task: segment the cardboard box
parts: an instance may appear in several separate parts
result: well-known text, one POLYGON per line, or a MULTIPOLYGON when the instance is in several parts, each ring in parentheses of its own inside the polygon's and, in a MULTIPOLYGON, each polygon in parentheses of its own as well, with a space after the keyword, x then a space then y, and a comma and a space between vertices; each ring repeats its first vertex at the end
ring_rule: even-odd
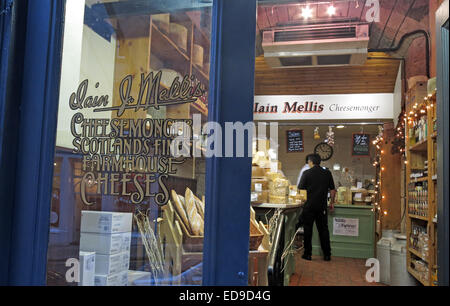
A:
POLYGON ((129 252, 115 253, 117 254, 107 255, 97 254, 95 257, 95 274, 100 275, 105 275, 116 274, 123 271, 128 270, 130 257, 129 252))
POLYGON ((85 252, 81 251, 80 253, 79 251, 80 273, 80 281, 78 285, 81 286, 94 286, 95 276, 95 257, 96 253, 94 252, 85 252))
POLYGON ((81 211, 81 227, 80 231, 84 233, 99 233, 106 234, 127 232, 131 232, 132 226, 132 213, 105 212, 101 211, 81 211))
POLYGON ((86 233, 80 233, 80 251, 91 252, 95 252, 98 254, 108 255, 123 252, 130 252, 131 236, 131 232, 126 233, 108 234, 86 233))
POLYGON ((128 270, 114 274, 108 275, 104 275, 96 274, 95 277, 95 286, 127 286, 128 284, 128 270))

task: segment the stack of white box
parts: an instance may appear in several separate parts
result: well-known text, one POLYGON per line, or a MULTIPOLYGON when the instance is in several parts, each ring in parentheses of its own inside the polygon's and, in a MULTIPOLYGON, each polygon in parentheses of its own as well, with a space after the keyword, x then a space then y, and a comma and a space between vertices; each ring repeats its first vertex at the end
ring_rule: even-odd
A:
POLYGON ((95 276, 94 280, 95 286, 126 286, 128 283, 128 272, 130 257, 131 231, 132 223, 132 213, 105 212, 97 211, 82 211, 81 218, 80 252, 95 252, 95 276))

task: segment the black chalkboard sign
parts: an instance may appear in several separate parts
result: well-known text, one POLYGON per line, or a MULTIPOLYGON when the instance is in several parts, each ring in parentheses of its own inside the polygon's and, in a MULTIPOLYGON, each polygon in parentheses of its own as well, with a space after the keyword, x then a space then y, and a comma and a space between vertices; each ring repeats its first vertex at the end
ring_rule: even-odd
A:
POLYGON ((352 156, 370 156, 370 136, 369 134, 359 133, 354 133, 352 139, 352 156))
POLYGON ((287 152, 290 153, 299 152, 303 152, 304 150, 303 134, 303 130, 288 130, 287 133, 287 152))

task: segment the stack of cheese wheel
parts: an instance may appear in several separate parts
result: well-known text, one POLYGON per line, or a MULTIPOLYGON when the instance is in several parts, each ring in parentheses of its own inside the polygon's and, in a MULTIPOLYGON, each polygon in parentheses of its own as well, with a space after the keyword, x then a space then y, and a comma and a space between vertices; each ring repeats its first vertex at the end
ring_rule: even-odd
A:
POLYGON ((169 36, 173 41, 173 42, 186 52, 187 50, 187 46, 188 32, 187 28, 179 24, 174 23, 170 23, 170 32, 169 36))
POLYGON ((198 236, 204 236, 204 203, 194 195, 192 191, 188 188, 186 188, 185 196, 178 195, 173 189, 171 193, 175 208, 182 221, 184 225, 191 235, 198 236))
POLYGON ((269 202, 275 204, 284 204, 288 203, 289 185, 289 181, 283 177, 281 173, 275 172, 268 172, 267 176, 269 180, 269 202))
POLYGON ((193 63, 202 68, 203 64, 204 48, 201 46, 197 44, 194 44, 193 47, 193 63))
POLYGON ((169 34, 170 22, 170 14, 155 14, 157 15, 152 15, 152 20, 155 25, 159 30, 165 34, 169 34))

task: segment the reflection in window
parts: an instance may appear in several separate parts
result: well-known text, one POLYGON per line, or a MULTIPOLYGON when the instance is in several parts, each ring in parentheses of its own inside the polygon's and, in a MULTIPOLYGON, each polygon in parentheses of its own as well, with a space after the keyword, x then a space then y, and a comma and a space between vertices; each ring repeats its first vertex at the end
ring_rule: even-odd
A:
POLYGON ((192 122, 195 114, 202 123, 206 122, 208 111, 208 100, 211 18, 211 4, 193 1, 178 1, 173 8, 156 7, 153 1, 118 1, 68 0, 66 6, 56 149, 50 218, 51 222, 48 253, 47 278, 48 285, 158 285, 177 284, 200 285, 202 277, 202 264, 205 180, 205 161, 203 157, 174 157, 170 148, 176 136, 187 135, 179 147, 192 152, 192 139, 203 137, 192 133, 192 122), (79 275, 75 271, 78 266, 71 259, 79 260, 79 275))

